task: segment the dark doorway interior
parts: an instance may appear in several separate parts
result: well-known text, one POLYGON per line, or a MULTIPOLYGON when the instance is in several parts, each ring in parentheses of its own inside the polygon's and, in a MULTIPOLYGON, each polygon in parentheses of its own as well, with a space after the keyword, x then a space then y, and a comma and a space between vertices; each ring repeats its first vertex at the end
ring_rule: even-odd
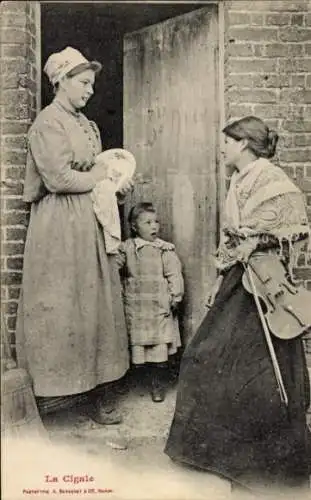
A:
MULTIPOLYGON (((63 2, 50 2, 41 4, 42 66, 51 53, 61 50, 69 45, 79 49, 86 57, 99 60, 103 65, 103 70, 96 82, 95 93, 85 109, 86 115, 97 123, 100 128, 104 149, 122 146, 123 142, 123 38, 124 34, 164 20, 202 7, 202 3, 173 3, 169 4, 141 3, 125 3, 87 2, 83 3, 63 2)), ((45 75, 42 75, 42 107, 46 106, 53 98, 52 90, 45 75)))

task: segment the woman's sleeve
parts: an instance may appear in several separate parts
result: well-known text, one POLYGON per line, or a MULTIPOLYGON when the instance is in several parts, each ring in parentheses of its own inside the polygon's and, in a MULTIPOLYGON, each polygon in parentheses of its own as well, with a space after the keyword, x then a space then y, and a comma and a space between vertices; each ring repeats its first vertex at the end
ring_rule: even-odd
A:
POLYGON ((184 292, 184 282, 182 274, 182 268, 181 263, 177 255, 174 251, 164 251, 162 255, 164 276, 167 280, 170 294, 175 300, 179 302, 182 300, 184 292))
POLYGON ((29 147, 37 168, 48 191, 55 193, 81 193, 91 191, 95 185, 95 180, 91 173, 87 172, 79 172, 71 168, 73 159, 73 155, 63 127, 58 122, 52 123, 45 122, 40 128, 32 132, 29 137, 29 147))

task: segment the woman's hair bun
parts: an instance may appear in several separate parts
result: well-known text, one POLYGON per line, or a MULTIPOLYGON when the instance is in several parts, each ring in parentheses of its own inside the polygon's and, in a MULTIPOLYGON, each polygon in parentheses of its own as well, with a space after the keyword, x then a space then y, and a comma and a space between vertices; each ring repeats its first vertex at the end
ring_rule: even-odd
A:
POLYGON ((273 157, 275 153, 276 147, 278 140, 279 137, 276 131, 272 129, 270 129, 268 130, 268 134, 267 154, 268 159, 273 157))
POLYGON ((230 123, 223 129, 224 133, 238 142, 243 139, 247 139, 248 147, 257 157, 270 158, 274 156, 278 139, 278 133, 272 129, 269 129, 267 125, 258 117, 250 115, 230 123))

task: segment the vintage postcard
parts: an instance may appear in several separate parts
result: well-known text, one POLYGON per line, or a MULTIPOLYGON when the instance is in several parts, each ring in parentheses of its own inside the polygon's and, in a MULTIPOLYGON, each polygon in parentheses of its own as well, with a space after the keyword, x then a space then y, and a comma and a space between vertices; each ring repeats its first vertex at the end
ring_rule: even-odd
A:
POLYGON ((1 2, 1 249, 2 499, 9 500, 82 498, 88 500, 232 500, 260 498, 310 498, 310 464, 311 280, 310 271, 311 149, 311 5, 309 0, 103 1, 10 1, 1 2))

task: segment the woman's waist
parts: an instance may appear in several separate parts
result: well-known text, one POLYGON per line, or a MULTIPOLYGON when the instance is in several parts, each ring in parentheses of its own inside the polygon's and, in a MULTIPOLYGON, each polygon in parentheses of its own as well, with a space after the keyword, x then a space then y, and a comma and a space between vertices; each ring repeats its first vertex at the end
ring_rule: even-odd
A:
POLYGON ((132 290, 140 292, 145 292, 152 295, 154 293, 162 293, 168 291, 168 285, 167 281, 164 277, 160 277, 149 275, 151 276, 145 276, 136 275, 130 276, 125 277, 124 281, 125 289, 132 290))
POLYGON ((224 240, 224 244, 229 248, 235 249, 240 245, 246 242, 256 242, 256 249, 261 250, 275 249, 280 247, 280 239, 273 234, 269 233, 254 233, 246 234, 227 230, 223 232, 225 236, 224 240))
POLYGON ((54 193, 47 191, 43 193, 39 199, 33 201, 33 203, 39 203, 43 201, 52 200, 58 200, 62 201, 67 200, 80 200, 78 199, 86 200, 88 199, 91 203, 91 192, 71 193, 54 193))
POLYGON ((70 218, 70 213, 76 213, 83 217, 87 214, 91 213, 94 214, 90 193, 75 193, 73 194, 47 193, 37 201, 32 202, 31 207, 31 212, 44 212, 49 211, 53 212, 55 219, 57 223, 57 211, 68 212, 70 218))
POLYGON ((226 238, 219 246, 216 255, 216 267, 222 270, 228 269, 240 261, 246 262, 251 255, 277 255, 279 258, 287 260, 289 256, 289 250, 285 243, 284 247, 280 240, 272 235, 260 235, 244 237, 236 234, 230 234, 226 233, 226 238))

